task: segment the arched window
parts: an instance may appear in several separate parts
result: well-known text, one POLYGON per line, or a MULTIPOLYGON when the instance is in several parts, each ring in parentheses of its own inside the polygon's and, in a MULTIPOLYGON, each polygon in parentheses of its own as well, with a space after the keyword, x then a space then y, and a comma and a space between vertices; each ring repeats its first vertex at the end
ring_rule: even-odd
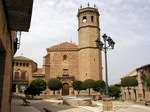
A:
POLYGON ((26 78, 26 72, 22 72, 21 75, 21 80, 25 80, 26 78))
POLYGON ((87 22, 87 18, 88 17, 84 16, 82 22, 85 23, 87 22))
POLYGON ((22 63, 20 61, 20 66, 22 66, 22 63))
POLYGON ((63 57, 63 61, 67 60, 67 55, 64 55, 63 57))
POLYGON ((15 72, 14 80, 19 80, 19 72, 15 72))
POLYGON ((29 63, 26 63, 27 68, 29 65, 29 63))
POLYGON ((97 18, 97 22, 99 25, 99 18, 97 18))
POLYGON ((17 67, 19 65, 17 61, 16 64, 17 67))
POLYGON ((94 23, 94 16, 91 16, 91 22, 94 23))
POLYGON ((25 63, 23 63, 23 66, 25 66, 25 63))

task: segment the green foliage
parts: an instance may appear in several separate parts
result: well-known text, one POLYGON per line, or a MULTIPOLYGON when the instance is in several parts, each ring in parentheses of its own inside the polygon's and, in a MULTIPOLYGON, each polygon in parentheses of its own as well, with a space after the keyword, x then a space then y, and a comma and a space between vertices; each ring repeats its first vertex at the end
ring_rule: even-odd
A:
POLYGON ((25 95, 31 95, 33 99, 33 96, 40 95, 40 93, 46 89, 46 83, 43 79, 39 78, 36 79, 31 81, 30 86, 24 91, 25 93, 25 95))
POLYGON ((34 79, 36 80, 32 80, 30 85, 31 85, 35 87, 41 91, 44 91, 46 88, 46 83, 43 79, 39 78, 34 79))
POLYGON ((110 86, 108 90, 108 92, 109 96, 113 97, 118 98, 120 97, 120 93, 121 93, 120 89, 119 89, 115 86, 110 86))
POLYGON ((121 86, 124 87, 134 86, 138 86, 138 80, 134 77, 129 76, 124 78, 121 80, 121 86))
POLYGON ((150 76, 147 76, 145 82, 146 80, 146 84, 149 88, 150 86, 150 76))
POLYGON ((101 93, 101 94, 105 93, 106 85, 106 83, 102 80, 97 80, 95 83, 93 90, 101 93))
POLYGON ((95 85, 95 81, 92 79, 88 79, 84 81, 83 84, 83 88, 88 89, 89 89, 89 96, 90 94, 90 90, 92 87, 93 89, 95 85))
POLYGON ((62 82, 58 79, 56 78, 52 78, 48 80, 47 84, 49 89, 52 90, 54 95, 55 95, 55 91, 58 90, 60 90, 62 86, 62 82))
POLYGON ((130 85, 131 87, 138 86, 138 80, 134 77, 129 76, 124 78, 121 80, 121 86, 123 87, 127 87, 129 96, 129 99, 131 99, 131 94, 129 90, 130 89, 130 85))
POLYGON ((72 83, 73 88, 75 91, 76 89, 79 95, 80 90, 84 90, 83 89, 82 81, 76 80, 75 79, 72 83))
POLYGON ((39 95, 40 95, 41 91, 39 89, 34 86, 31 85, 24 91, 25 95, 31 95, 32 96, 32 100, 34 96, 39 95))

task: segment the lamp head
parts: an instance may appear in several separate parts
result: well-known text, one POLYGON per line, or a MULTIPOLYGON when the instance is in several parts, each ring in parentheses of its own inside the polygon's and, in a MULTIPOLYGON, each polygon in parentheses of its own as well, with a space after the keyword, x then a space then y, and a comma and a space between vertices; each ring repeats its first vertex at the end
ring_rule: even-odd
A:
POLYGON ((108 36, 105 34, 101 37, 103 37, 104 41, 106 41, 108 36))
POLYGON ((112 40, 111 45, 112 49, 114 49, 115 42, 112 40))
POLYGON ((97 40, 94 42, 96 42, 96 46, 100 49, 102 50, 103 49, 103 45, 104 45, 99 39, 98 37, 97 40))
POLYGON ((108 36, 107 41, 109 45, 109 47, 110 45, 113 50, 114 48, 114 46, 115 42, 109 37, 108 36))

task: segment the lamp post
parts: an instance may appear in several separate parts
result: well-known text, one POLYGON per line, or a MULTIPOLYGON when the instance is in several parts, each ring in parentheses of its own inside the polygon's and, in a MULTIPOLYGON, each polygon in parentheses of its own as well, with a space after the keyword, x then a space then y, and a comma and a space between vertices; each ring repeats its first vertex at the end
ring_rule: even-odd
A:
POLYGON ((97 46, 99 50, 103 50, 105 54, 105 71, 106 85, 106 97, 108 98, 109 97, 108 92, 108 75, 107 62, 107 53, 108 49, 114 49, 115 42, 109 37, 108 37, 105 33, 102 37, 104 41, 104 43, 100 41, 100 38, 96 38, 98 39, 95 41, 97 46))

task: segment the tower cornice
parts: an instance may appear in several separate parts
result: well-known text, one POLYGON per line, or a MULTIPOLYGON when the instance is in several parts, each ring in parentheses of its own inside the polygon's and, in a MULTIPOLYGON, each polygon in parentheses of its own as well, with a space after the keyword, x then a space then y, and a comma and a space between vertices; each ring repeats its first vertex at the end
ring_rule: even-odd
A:
POLYGON ((80 14, 88 12, 94 12, 95 13, 96 12, 99 17, 100 15, 97 8, 87 7, 86 8, 82 8, 78 10, 77 18, 78 16, 79 18, 80 14))
POLYGON ((78 32, 81 28, 90 27, 94 28, 93 27, 100 29, 98 30, 101 30, 98 25, 93 26, 95 25, 84 25, 86 26, 81 26, 78 28, 78 32))

